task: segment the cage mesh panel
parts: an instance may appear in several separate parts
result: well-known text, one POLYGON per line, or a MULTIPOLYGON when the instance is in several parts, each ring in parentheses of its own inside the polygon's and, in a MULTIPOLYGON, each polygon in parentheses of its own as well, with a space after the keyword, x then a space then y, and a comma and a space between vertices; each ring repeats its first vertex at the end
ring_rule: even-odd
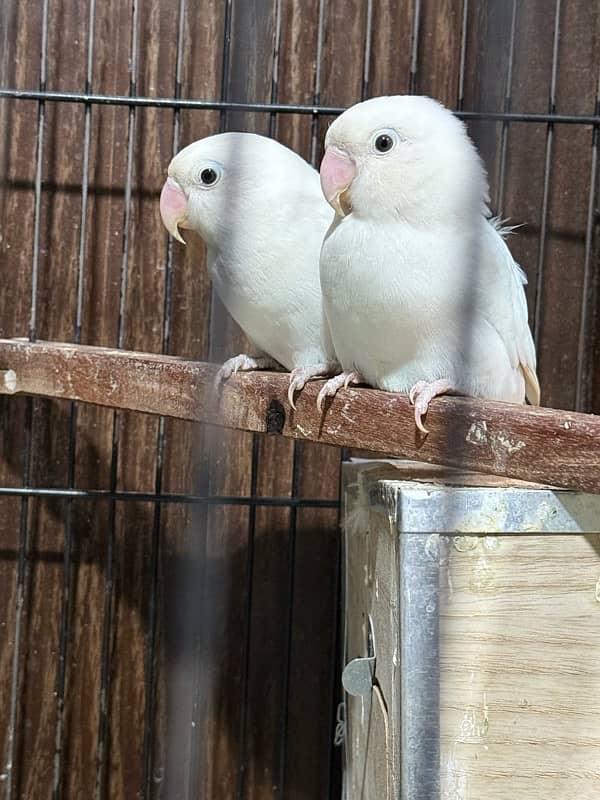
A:
MULTIPOLYGON (((31 6, 13 1, 0 8, 0 256, 7 275, 0 298, 0 335, 63 340, 221 360, 246 344, 210 290, 202 244, 191 235, 186 249, 168 242, 157 214, 158 197, 167 162, 182 144, 229 127, 270 133, 317 164, 325 130, 334 115, 363 96, 405 92, 430 93, 464 117, 489 169, 493 210, 525 225, 511 241, 512 252, 529 273, 528 299, 538 347, 544 404, 598 412, 594 343, 596 332, 598 129, 600 122, 600 9, 563 0, 518 3, 514 0, 305 0, 226 0, 108 3, 49 0, 31 6)), ((337 796, 339 769, 331 741, 338 697, 338 506, 339 454, 335 449, 55 401, 0 398, 1 669, 0 700, 8 722, 0 731, 0 797, 226 797, 249 798, 337 796)))

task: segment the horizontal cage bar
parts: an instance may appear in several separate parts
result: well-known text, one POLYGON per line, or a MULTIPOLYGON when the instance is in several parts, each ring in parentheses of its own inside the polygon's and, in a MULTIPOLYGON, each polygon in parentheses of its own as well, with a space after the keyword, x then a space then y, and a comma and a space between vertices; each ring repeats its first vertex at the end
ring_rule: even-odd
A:
MULTIPOLYGON (((347 107, 318 105, 305 105, 274 103, 241 103, 229 101, 175 98, 171 97, 154 97, 50 91, 5 88, 0 90, 0 98, 9 98, 23 100, 62 102, 137 107, 257 112, 320 115, 337 115, 342 113, 347 107)), ((458 110, 453 113, 465 120, 473 119, 495 121, 546 123, 591 125, 600 126, 600 114, 565 114, 552 111, 547 113, 503 111, 458 110)))
POLYGON ((159 493, 128 491, 115 491, 99 489, 82 489, 39 487, 23 486, 25 487, 0 487, 0 496, 15 496, 66 499, 103 500, 138 502, 154 502, 174 504, 260 506, 327 508, 338 508, 340 503, 336 500, 314 498, 255 496, 232 496, 226 495, 204 496, 188 494, 159 493))

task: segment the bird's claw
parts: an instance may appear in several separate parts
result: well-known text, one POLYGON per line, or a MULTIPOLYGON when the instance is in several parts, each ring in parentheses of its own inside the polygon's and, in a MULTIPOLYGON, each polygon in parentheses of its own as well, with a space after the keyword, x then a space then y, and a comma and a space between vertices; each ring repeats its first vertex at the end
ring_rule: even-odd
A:
POLYGON ((294 393, 303 389, 307 382, 315 378, 329 376, 338 366, 337 364, 330 362, 319 363, 296 367, 291 370, 287 396, 292 409, 296 410, 294 399, 294 393))
POLYGON ((327 381, 325 385, 321 389, 318 394, 316 403, 318 411, 321 413, 323 412, 323 403, 328 396, 334 396, 338 389, 332 389, 328 386, 331 381, 327 381))
POLYGON ((427 384, 425 381, 418 381, 413 385, 409 391, 409 400, 412 406, 415 404, 415 396, 426 388, 427 384))
POLYGON ((227 361, 217 372, 213 381, 213 388, 217 393, 220 389, 222 384, 229 379, 229 377, 238 370, 227 368, 227 361))
POLYGON ((411 388, 408 395, 410 403, 414 406, 414 416, 416 427, 427 436, 429 432, 423 423, 422 418, 427 413, 430 402, 435 397, 453 390, 452 384, 447 379, 441 379, 430 382, 422 381, 416 382, 411 388))
POLYGON ((347 388, 351 383, 356 384, 362 382, 361 376, 354 371, 349 372, 343 372, 329 379, 320 390, 317 399, 317 407, 320 413, 323 413, 323 404, 327 397, 334 397, 341 388, 347 388))
POLYGON ((242 353, 225 361, 218 371, 214 379, 213 384, 215 391, 219 391, 222 384, 239 371, 249 371, 276 366, 276 362, 269 357, 255 357, 242 353))
POLYGON ((424 425, 422 421, 422 417, 427 413, 428 407, 428 403, 418 403, 415 404, 414 417, 416 426, 420 431, 426 435, 430 432, 424 425))
POLYGON ((307 379, 305 371, 302 367, 296 367, 291 372, 287 395, 289 403, 292 409, 296 411, 296 407, 294 399, 294 395, 296 391, 300 391, 305 386, 307 379))

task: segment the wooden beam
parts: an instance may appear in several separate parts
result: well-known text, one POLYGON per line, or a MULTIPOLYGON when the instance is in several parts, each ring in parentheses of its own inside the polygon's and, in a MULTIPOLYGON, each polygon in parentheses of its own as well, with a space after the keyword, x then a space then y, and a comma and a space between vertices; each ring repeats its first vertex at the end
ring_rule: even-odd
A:
POLYGON ((363 388, 342 390, 321 416, 316 407, 316 397, 322 382, 312 382, 298 395, 296 413, 287 404, 287 374, 258 372, 231 377, 218 397, 212 387, 216 366, 173 357, 59 343, 0 340, 0 393, 33 395, 65 399, 174 417, 238 429, 275 434, 353 448, 600 494, 600 416, 452 397, 435 399, 426 418, 430 434, 424 437, 415 428, 412 409, 406 396, 363 388))

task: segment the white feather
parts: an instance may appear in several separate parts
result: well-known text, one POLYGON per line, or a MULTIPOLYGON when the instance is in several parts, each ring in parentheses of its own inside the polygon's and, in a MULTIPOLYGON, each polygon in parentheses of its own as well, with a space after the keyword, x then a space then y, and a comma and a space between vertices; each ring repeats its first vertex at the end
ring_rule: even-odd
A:
POLYGON ((457 391, 473 396, 516 402, 539 402, 535 350, 528 324, 523 272, 513 259, 503 237, 507 231, 499 221, 487 220, 487 181, 483 167, 462 123, 435 101, 418 97, 377 98, 354 106, 339 117, 329 129, 326 143, 348 154, 356 164, 357 176, 348 191, 352 212, 344 218, 337 217, 326 235, 321 254, 321 286, 336 353, 344 371, 357 371, 372 385, 389 391, 408 391, 417 381, 449 380, 457 391), (393 129, 399 133, 399 142, 391 153, 379 156, 368 147, 378 129, 393 129))
POLYGON ((189 145, 176 156, 169 167, 169 174, 179 182, 188 195, 188 227, 194 229, 206 240, 208 248, 208 270, 221 301, 257 349, 267 354, 287 368, 334 361, 334 354, 323 311, 319 282, 319 255, 321 243, 333 215, 320 190, 318 173, 294 152, 271 139, 253 134, 230 132, 209 137, 189 145), (221 179, 212 187, 201 187, 199 176, 205 166, 215 166, 221 179))

